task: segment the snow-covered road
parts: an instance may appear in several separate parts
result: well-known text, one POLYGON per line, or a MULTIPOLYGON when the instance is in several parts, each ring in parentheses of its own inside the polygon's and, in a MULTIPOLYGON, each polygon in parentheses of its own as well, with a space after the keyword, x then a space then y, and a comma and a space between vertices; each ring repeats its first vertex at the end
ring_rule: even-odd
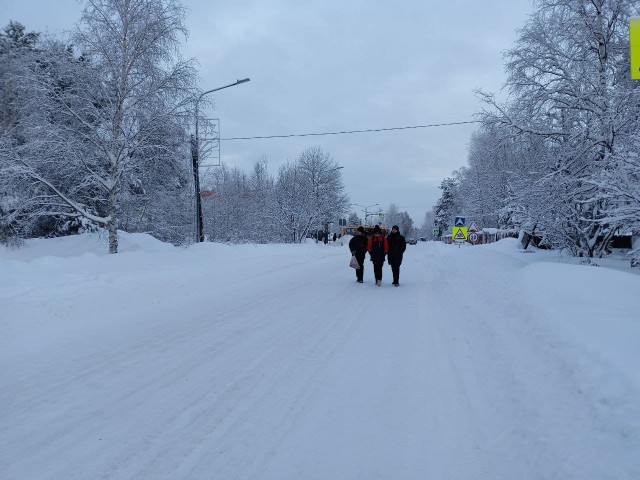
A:
MULTIPOLYGON (((638 380, 616 364, 617 345, 589 347, 573 340, 567 329, 555 327, 553 295, 530 294, 529 258, 514 245, 458 248, 430 242, 408 247, 398 289, 390 285, 390 269, 385 266, 383 287, 374 287, 370 261, 366 261, 365 284, 357 284, 348 264, 348 247, 319 245, 233 246, 204 244, 185 250, 166 247, 111 256, 86 255, 1 259, 11 278, 0 281, 0 302, 4 311, 0 324, 0 471, 5 479, 306 479, 640 479, 640 418, 638 380)), ((639 276, 613 271, 629 283, 630 293, 640 285, 639 276)), ((638 332, 637 325, 624 323, 619 338, 638 332)), ((623 308, 640 308, 640 299, 630 298, 623 308)))

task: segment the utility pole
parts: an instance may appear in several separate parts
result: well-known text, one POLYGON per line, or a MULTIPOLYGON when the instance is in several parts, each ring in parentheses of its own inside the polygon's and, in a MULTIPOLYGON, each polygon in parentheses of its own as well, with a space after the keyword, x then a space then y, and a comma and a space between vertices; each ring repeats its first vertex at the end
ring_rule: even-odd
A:
POLYGON ((194 181, 196 208, 196 242, 204 242, 205 236, 201 200, 200 193, 199 158, 200 150, 199 127, 199 104, 203 97, 208 94, 217 91, 244 83, 249 82, 250 78, 245 78, 234 83, 206 91, 202 93, 196 98, 195 105, 195 135, 191 135, 191 145, 192 165, 194 177, 194 181))

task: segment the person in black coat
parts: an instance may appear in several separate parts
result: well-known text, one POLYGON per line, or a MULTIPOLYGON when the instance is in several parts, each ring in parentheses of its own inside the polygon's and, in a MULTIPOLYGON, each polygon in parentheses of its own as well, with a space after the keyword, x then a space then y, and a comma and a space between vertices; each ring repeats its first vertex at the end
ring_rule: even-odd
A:
POLYGON ((357 259, 359 266, 355 271, 358 284, 363 282, 364 261, 367 250, 367 244, 368 240, 363 227, 357 227, 356 235, 349 241, 349 248, 351 252, 357 259))
POLYGON ((389 251, 387 257, 388 262, 392 269, 393 281, 394 286, 399 286, 399 279, 400 267, 406 247, 405 237, 400 234, 398 225, 394 225, 391 230, 391 233, 387 236, 387 240, 389 247, 389 251))

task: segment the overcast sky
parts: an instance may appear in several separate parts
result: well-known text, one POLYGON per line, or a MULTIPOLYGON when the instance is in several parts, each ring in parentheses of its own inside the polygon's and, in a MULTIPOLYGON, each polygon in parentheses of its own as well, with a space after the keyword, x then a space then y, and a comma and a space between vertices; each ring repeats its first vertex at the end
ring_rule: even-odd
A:
MULTIPOLYGON (((502 53, 510 47, 533 8, 531 0, 407 0, 403 1, 343 0, 311 1, 303 0, 192 0, 183 2, 189 10, 186 22, 190 35, 184 44, 183 55, 199 61, 202 90, 213 89, 247 77, 252 81, 211 94, 215 107, 205 110, 208 116, 221 119, 221 138, 318 133, 471 121, 481 105, 472 91, 477 88, 497 93, 505 80, 502 53)), ((351 202, 365 206, 378 203, 384 210, 393 202, 402 211, 407 210, 418 227, 440 195, 439 182, 466 163, 468 144, 474 124, 373 133, 253 140, 221 141, 221 161, 248 171, 265 155, 273 175, 281 164, 294 159, 307 147, 318 146, 331 155, 341 169, 351 202)), ((82 2, 73 0, 0 0, 0 26, 4 28, 10 19, 24 24, 28 30, 59 34, 72 29, 81 16, 82 2)), ((355 206, 351 209, 362 215, 362 208, 355 206)))

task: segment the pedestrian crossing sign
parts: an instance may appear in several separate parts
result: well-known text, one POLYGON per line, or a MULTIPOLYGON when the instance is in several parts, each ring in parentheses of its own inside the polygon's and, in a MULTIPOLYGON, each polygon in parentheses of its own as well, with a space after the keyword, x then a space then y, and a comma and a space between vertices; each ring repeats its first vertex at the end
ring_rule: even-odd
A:
POLYGON ((454 226, 457 227, 464 227, 466 223, 466 221, 465 217, 461 216, 456 216, 454 222, 454 226))
POLYGON ((454 242, 463 242, 467 240, 468 234, 468 228, 466 227, 453 227, 452 230, 452 238, 454 242))

